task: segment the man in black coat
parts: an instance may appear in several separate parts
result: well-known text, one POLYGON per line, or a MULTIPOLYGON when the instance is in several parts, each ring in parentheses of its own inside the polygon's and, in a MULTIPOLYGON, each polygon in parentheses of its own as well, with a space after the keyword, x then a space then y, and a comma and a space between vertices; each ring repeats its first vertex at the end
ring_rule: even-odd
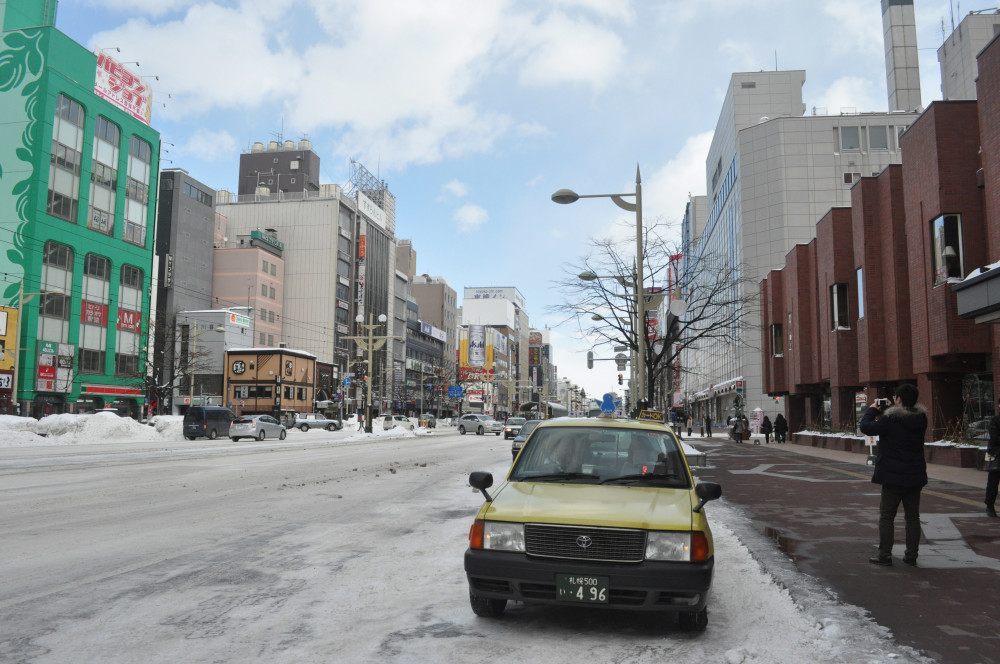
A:
POLYGON ((928 420, 925 408, 917 404, 918 390, 913 384, 902 384, 896 390, 892 406, 879 399, 862 415, 859 427, 863 434, 879 437, 878 453, 875 459, 872 482, 882 485, 880 505, 878 555, 868 559, 875 565, 892 566, 892 550, 894 542, 894 521, 901 502, 903 506, 905 522, 905 548, 903 562, 910 565, 916 565, 921 530, 919 516, 920 489, 928 483, 924 450, 924 441, 928 420))
MULTIPOLYGON (((993 517, 997 516, 995 504, 998 493, 998 487, 1000 487, 1000 469, 995 469, 988 472, 985 501, 987 515, 993 517)), ((1000 401, 998 401, 998 413, 991 418, 989 426, 989 439, 986 452, 989 455, 995 456, 1000 455, 1000 401)))

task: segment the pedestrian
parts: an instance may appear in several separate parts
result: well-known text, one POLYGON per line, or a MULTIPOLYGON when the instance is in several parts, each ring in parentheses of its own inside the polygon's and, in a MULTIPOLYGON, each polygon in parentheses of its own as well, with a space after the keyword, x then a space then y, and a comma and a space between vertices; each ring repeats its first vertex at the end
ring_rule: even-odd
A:
POLYGON ((768 416, 764 415, 761 425, 761 431, 764 435, 766 444, 770 444, 770 438, 773 430, 773 426, 768 416))
POLYGON ((892 402, 886 399, 877 399, 861 418, 859 428, 864 435, 879 436, 878 448, 871 482, 882 485, 878 522, 879 540, 877 555, 868 558, 871 563, 882 566, 891 566, 894 540, 894 522, 900 503, 903 507, 905 526, 905 546, 903 563, 916 566, 921 531, 919 512, 920 492, 928 482, 924 449, 924 440, 928 423, 926 409, 917 403, 918 388, 911 384, 901 384, 895 391, 892 402))
POLYGON ((710 416, 706 415, 705 420, 705 426, 707 437, 712 438, 712 421, 710 416))
POLYGON ((359 412, 358 415, 358 423, 359 421, 358 431, 364 431, 364 415, 359 412))
POLYGON ((743 420, 740 416, 732 419, 733 425, 731 430, 733 439, 739 444, 743 444, 744 432, 744 427, 743 420))
POLYGON ((693 424, 694 422, 692 414, 688 414, 686 421, 687 431, 688 436, 691 437, 693 433, 693 424))
POLYGON ((782 413, 778 413, 776 417, 773 425, 776 443, 786 443, 786 436, 788 429, 787 422, 782 413))
POLYGON ((993 456, 992 467, 985 468, 988 472, 985 499, 987 515, 991 517, 997 516, 995 503, 1000 485, 1000 448, 1000 400, 998 400, 998 413, 991 418, 988 431, 989 439, 986 451, 987 457, 993 456))

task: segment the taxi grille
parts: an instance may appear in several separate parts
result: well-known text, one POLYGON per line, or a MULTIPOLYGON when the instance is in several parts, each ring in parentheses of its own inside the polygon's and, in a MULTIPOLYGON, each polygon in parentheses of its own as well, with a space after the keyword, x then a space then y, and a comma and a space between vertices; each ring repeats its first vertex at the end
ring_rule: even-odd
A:
POLYGON ((557 526, 542 524, 525 524, 525 546, 527 555, 550 558, 588 560, 629 563, 641 562, 644 557, 646 541, 646 532, 641 530, 576 526, 557 526))

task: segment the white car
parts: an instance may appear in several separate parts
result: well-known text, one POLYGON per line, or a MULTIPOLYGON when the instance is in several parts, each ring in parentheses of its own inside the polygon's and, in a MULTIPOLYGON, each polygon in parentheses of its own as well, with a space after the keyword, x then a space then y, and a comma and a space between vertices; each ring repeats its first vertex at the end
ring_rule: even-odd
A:
POLYGON ((262 441, 269 437, 284 440, 286 436, 286 427, 275 418, 266 414, 240 416, 230 424, 229 437, 235 442, 242 438, 255 438, 262 441))
POLYGON ((389 415, 384 417, 384 429, 387 430, 397 427, 402 427, 407 430, 414 431, 416 427, 416 423, 407 417, 399 415, 389 415))
POLYGON ((467 431, 480 435, 487 433, 493 433, 498 436, 503 433, 504 425, 491 417, 487 415, 481 414, 467 413, 457 420, 457 426, 460 434, 464 435, 467 431))

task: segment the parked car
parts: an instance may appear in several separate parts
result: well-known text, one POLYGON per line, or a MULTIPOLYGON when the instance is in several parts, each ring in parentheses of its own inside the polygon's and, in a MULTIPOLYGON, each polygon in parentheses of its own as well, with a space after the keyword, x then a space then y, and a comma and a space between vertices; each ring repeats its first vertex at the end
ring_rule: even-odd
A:
POLYGON ((228 408, 211 406, 191 406, 183 416, 183 434, 186 439, 193 440, 199 437, 206 437, 213 440, 221 436, 229 436, 230 423, 235 419, 235 415, 228 408))
POLYGON ((487 415, 470 413, 464 415, 458 419, 457 426, 460 434, 464 435, 468 431, 474 432, 477 435, 483 435, 488 432, 499 436, 503 430, 503 424, 499 422, 487 415))
POLYGON ((230 424, 229 436, 234 442, 245 437, 263 441, 267 438, 277 438, 282 441, 286 438, 286 427, 275 418, 266 414, 239 416, 230 424))
POLYGON ((471 527, 464 562, 472 611, 480 617, 500 617, 510 600, 567 607, 675 612, 682 630, 705 631, 708 621, 707 602, 714 570, 714 543, 704 505, 722 495, 720 484, 694 481, 676 434, 660 423, 626 420, 572 418, 539 422, 505 478, 494 491, 491 472, 472 472, 468 483, 486 498, 471 527))
POLYGON ((522 425, 525 423, 526 419, 522 417, 508 417, 504 423, 504 438, 507 439, 516 437, 522 425))
POLYGON ((427 421, 427 428, 437 428, 437 419, 435 415, 430 413, 424 413, 424 414, 419 415, 418 421, 427 421))
POLYGON ((297 414, 294 426, 304 432, 308 431, 313 428, 321 428, 330 431, 336 431, 342 429, 342 423, 336 420, 327 418, 326 416, 320 413, 306 413, 304 414, 297 414))
POLYGON ((518 433, 514 438, 512 444, 512 457, 515 458, 522 448, 527 438, 534 429, 543 420, 527 420, 520 428, 518 433))
POLYGON ((414 431, 416 427, 416 422, 402 415, 388 415, 384 417, 383 424, 384 429, 387 430, 400 427, 410 431, 414 431))

